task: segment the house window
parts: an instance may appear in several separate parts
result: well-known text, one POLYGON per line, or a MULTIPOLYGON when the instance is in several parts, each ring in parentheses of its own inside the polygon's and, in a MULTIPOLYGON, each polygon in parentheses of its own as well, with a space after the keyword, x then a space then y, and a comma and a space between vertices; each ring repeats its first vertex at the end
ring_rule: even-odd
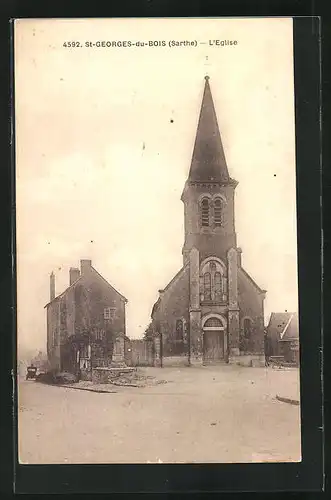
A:
POLYGON ((216 198, 214 202, 214 223, 216 227, 218 227, 222 226, 222 201, 220 198, 216 198))
POLYGON ((204 299, 207 300, 211 300, 211 274, 208 272, 204 274, 204 299))
POLYGON ((104 319, 111 320, 109 319, 114 319, 116 311, 116 308, 115 308, 108 307, 104 308, 104 319))
POLYGON ((101 329, 99 329, 95 331, 95 339, 100 341, 104 340, 105 336, 105 331, 101 329))
POLYGON ((203 198, 201 202, 201 225, 205 227, 208 227, 210 224, 210 211, 209 202, 208 198, 203 198))

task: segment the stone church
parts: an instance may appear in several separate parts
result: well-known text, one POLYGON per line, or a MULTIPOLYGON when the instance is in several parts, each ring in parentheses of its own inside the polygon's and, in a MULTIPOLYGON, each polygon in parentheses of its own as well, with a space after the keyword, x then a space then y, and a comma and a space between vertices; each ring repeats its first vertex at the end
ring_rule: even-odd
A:
POLYGON ((183 257, 183 266, 165 288, 159 291, 159 297, 152 310, 152 327, 155 335, 159 335, 161 340, 161 354, 163 359, 176 359, 185 364, 215 362, 219 361, 241 363, 245 360, 250 364, 263 362, 264 340, 264 302, 266 291, 260 288, 242 266, 241 249, 237 247, 237 238, 235 228, 234 206, 235 190, 238 182, 230 177, 222 143, 208 77, 206 75, 203 97, 190 169, 183 191, 181 199, 184 205, 185 239, 182 251, 183 257))

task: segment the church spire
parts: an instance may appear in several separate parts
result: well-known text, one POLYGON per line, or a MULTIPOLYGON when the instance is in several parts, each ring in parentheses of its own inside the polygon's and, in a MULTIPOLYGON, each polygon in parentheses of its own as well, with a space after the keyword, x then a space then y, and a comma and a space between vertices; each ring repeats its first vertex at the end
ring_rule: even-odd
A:
POLYGON ((230 179, 218 125, 217 119, 209 83, 209 76, 205 76, 205 85, 200 114, 191 164, 188 180, 194 182, 214 182, 229 183, 230 179))

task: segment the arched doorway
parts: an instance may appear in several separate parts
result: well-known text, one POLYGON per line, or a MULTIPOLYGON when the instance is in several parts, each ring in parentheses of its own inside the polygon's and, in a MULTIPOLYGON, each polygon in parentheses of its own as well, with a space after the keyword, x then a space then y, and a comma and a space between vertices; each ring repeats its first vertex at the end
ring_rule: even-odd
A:
POLYGON ((203 318, 202 322, 203 336, 203 356, 204 362, 210 362, 221 361, 225 359, 225 354, 227 349, 226 340, 226 320, 221 316, 217 314, 209 314, 203 318))

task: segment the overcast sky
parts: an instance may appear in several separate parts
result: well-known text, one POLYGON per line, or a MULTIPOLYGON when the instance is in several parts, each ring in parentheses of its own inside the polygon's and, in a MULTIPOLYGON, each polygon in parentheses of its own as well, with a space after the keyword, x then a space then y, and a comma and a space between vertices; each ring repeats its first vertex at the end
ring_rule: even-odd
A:
POLYGON ((233 19, 211 20, 152 19, 142 20, 21 20, 16 23, 16 89, 18 338, 20 346, 46 348, 46 317, 44 306, 49 301, 49 275, 52 270, 56 273, 56 292, 61 293, 68 284, 69 267, 79 265, 80 258, 91 258, 93 266, 116 288, 128 298, 127 315, 127 334, 132 337, 141 336, 150 319, 151 308, 158 296, 158 290, 166 285, 182 265, 181 249, 184 240, 183 207, 180 197, 189 169, 204 84, 204 75, 208 73, 230 174, 239 182, 236 192, 236 227, 243 265, 260 286, 268 291, 265 306, 266 320, 271 311, 297 310, 297 282, 293 71, 291 19, 233 19), (187 40, 198 40, 197 47, 64 48, 64 41, 95 42, 105 40, 187 40), (208 41, 217 40, 238 40, 237 46, 209 46, 208 41))

